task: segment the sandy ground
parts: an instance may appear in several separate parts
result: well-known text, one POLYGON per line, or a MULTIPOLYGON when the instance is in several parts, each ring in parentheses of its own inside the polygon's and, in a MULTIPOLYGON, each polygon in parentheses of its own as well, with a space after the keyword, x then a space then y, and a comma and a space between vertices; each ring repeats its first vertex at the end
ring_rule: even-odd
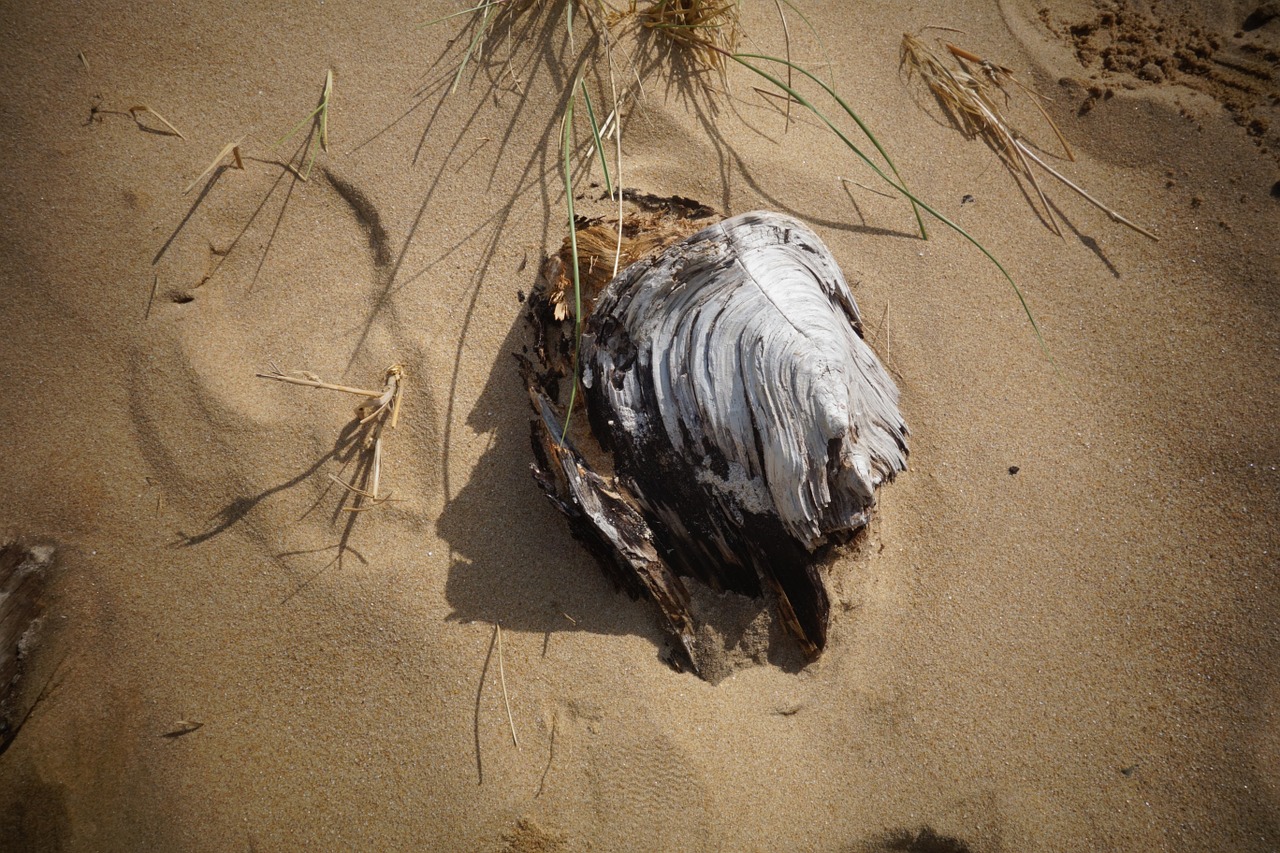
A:
MULTIPOLYGON (((2 7, 0 345, 0 532, 56 548, 45 634, 23 688, 42 697, 0 764, 0 847, 78 850, 1273 850, 1280 846, 1280 674, 1277 554, 1280 220, 1275 114, 1280 23, 1247 4, 1122 3, 1120 19, 1083 0, 1042 12, 1035 3, 801 3, 818 36, 792 17, 795 54, 829 73, 891 152, 911 187, 987 245, 1021 285, 1054 361, 1047 359, 1013 294, 984 256, 940 225, 920 241, 909 210, 806 115, 791 123, 736 69, 726 96, 655 68, 623 125, 623 184, 692 197, 728 213, 773 207, 811 223, 846 269, 878 349, 898 379, 912 436, 911 469, 884 492, 868 544, 832 567, 832 640, 823 658, 797 674, 761 665, 713 686, 665 666, 655 613, 615 591, 529 478, 528 407, 511 355, 524 343, 519 296, 566 232, 558 137, 564 90, 588 34, 547 15, 497 45, 445 96, 465 44, 463 19, 413 28, 466 3, 127 4, 5 3, 2 7), (1152 243, 1053 186, 1066 237, 1055 237, 989 148, 958 133, 896 63, 900 34, 930 25, 962 29, 932 32, 1011 67, 1054 99, 1049 108, 1078 153, 1065 172, 1162 238, 1152 243), (383 481, 401 500, 356 517, 337 512, 335 444, 355 399, 254 379, 271 365, 375 387, 393 361, 411 377, 401 424, 385 447, 383 481), (283 170, 269 147, 312 109, 328 68, 335 76, 329 147, 305 185, 283 170), (181 193, 225 143, 244 137, 245 163, 181 193), (185 134, 179 139, 129 117, 130 106, 150 105, 185 134), (503 671, 519 747, 511 739, 492 640, 503 624, 503 671), (202 728, 166 738, 182 720, 202 728)), ((751 48, 784 50, 772 3, 744 10, 751 48)), ((580 147, 582 211, 602 214, 596 172, 580 147)))

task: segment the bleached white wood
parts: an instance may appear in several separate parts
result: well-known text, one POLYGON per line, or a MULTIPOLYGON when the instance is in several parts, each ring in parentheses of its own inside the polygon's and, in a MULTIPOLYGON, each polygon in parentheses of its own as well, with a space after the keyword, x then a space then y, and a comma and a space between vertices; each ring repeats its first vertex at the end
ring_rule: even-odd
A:
MULTIPOLYGON (((712 225, 651 259, 631 266, 609 285, 597 303, 584 340, 584 382, 608 412, 592 412, 593 422, 608 421, 614 447, 629 441, 643 451, 631 455, 640 503, 675 525, 682 522, 642 469, 656 446, 666 475, 672 473, 667 448, 686 463, 688 478, 706 486, 719 502, 725 530, 751 523, 750 518, 775 514, 789 535, 810 551, 867 523, 876 487, 906 467, 905 424, 898 410, 898 389, 861 335, 861 321, 852 293, 836 262, 818 236, 796 219, 758 210, 712 225)), ((735 547, 733 535, 725 535, 716 550, 735 547)))

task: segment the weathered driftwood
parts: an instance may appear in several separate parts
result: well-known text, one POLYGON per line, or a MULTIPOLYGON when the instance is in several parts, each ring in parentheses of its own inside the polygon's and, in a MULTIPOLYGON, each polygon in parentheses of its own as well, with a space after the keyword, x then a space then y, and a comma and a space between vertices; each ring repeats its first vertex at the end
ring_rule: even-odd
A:
POLYGON ((48 571, 52 558, 52 548, 45 546, 30 548, 16 541, 0 541, 0 754, 5 753, 41 696, 26 679, 31 664, 30 657, 39 641, 48 571))
POLYGON ((816 559, 826 544, 846 540, 867 523, 877 487, 906 467, 906 428, 897 408, 897 389, 861 335, 861 322, 852 294, 836 263, 817 235, 793 218, 759 211, 724 220, 627 267, 596 299, 582 342, 583 385, 592 435, 612 456, 615 477, 606 482, 560 436, 556 414, 533 380, 538 480, 630 592, 653 598, 697 671, 699 664, 689 645, 694 622, 681 576, 752 597, 771 592, 783 622, 811 658, 825 645, 829 607, 816 559))

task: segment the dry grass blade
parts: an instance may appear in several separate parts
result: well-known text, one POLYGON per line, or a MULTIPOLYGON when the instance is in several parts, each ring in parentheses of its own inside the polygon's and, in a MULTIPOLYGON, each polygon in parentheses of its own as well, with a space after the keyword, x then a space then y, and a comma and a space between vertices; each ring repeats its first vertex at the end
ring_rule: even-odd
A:
POLYGON ((296 376, 276 371, 269 373, 256 373, 254 377, 274 380, 297 385, 338 391, 366 397, 376 397, 382 393, 379 391, 375 391, 325 382, 319 379, 314 374, 306 373, 302 376, 296 376))
POLYGON ((227 144, 215 157, 196 179, 191 182, 182 194, 186 195, 223 161, 230 154, 234 155, 236 168, 243 169, 243 163, 239 151, 239 145, 243 138, 227 144))
POLYGON ((392 493, 380 494, 380 488, 383 429, 388 425, 394 429, 398 423, 405 383, 405 371, 401 364, 393 364, 385 371, 383 389, 376 391, 326 382, 310 372, 301 371, 301 375, 285 373, 275 368, 269 373, 256 373, 256 377, 302 386, 356 395, 365 398, 355 409, 355 417, 359 426, 367 428, 362 448, 370 454, 368 471, 370 487, 365 489, 332 475, 329 478, 357 498, 356 504, 342 508, 349 512, 363 512, 392 500, 392 493))
POLYGON ((203 727, 204 723, 199 721, 179 720, 172 725, 169 730, 163 733, 163 737, 171 739, 176 739, 196 731, 203 727))
POLYGON ((1033 164, 1048 173, 1117 222, 1157 241, 1157 236, 1105 205, 1044 161, 1024 140, 1003 113, 1001 103, 1009 98, 1008 85, 1015 85, 1028 94, 1059 140, 1069 158, 1075 158, 1064 137, 1045 111, 1038 95, 1018 81, 1009 69, 948 43, 947 49, 957 62, 956 68, 949 67, 921 41, 911 34, 903 34, 900 61, 910 74, 918 74, 953 120, 970 136, 984 138, 1014 173, 1025 178, 1032 184, 1043 207, 1046 220, 1055 233, 1062 234, 1051 205, 1039 183, 1033 164))
POLYGON ((515 728, 505 680, 505 673, 502 636, 500 623, 495 623, 500 681, 506 711, 514 746, 519 750, 519 744, 515 728))
POLYGON ((1062 132, 1044 107, 1044 97, 1034 90, 1017 79, 1011 70, 947 42, 946 47, 957 59, 978 64, 985 75, 996 85, 1007 93, 1006 86, 1011 85, 1015 86, 1027 95, 1042 117, 1049 126, 1062 146, 1067 159, 1071 161, 1075 160, 1074 153, 1062 132))
POLYGON ((285 166, 304 182, 308 180, 317 155, 314 135, 318 135, 319 150, 328 151, 328 115, 333 91, 333 73, 331 69, 326 71, 326 77, 318 106, 276 143, 273 147, 278 148, 291 138, 309 123, 314 122, 313 128, 302 149, 300 162, 306 161, 306 169, 300 169, 290 162, 285 166))
POLYGON ((134 119, 138 123, 138 112, 148 113, 162 123, 172 134, 177 136, 185 141, 186 137, 171 123, 163 116, 151 107, 144 105, 136 105, 129 108, 128 112, 134 119))

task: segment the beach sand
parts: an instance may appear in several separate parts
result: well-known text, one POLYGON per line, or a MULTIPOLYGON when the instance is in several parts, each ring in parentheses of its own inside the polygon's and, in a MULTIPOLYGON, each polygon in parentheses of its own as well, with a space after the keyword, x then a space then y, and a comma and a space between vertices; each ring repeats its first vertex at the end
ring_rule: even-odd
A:
MULTIPOLYGON (((1009 285, 980 251, 935 221, 921 241, 909 206, 798 106, 790 122, 744 68, 696 79, 648 56, 642 94, 624 111, 621 185, 696 199, 726 214, 773 208, 811 224, 845 268, 877 350, 899 383, 911 437, 910 469, 884 490, 868 538, 831 567, 832 619, 827 651, 804 670, 751 666, 714 686, 668 667, 655 610, 616 591, 530 477, 529 407, 512 355, 526 343, 521 300, 567 232, 559 136, 566 91, 590 34, 580 17, 572 46, 559 15, 532 16, 451 82, 469 38, 465 17, 416 28, 469 3, 199 4, 19 3, 3 5, 0 302, 3 306, 0 534, 53 549, 42 629, 19 688, 34 707, 0 762, 0 847, 15 850, 942 851, 1273 850, 1280 846, 1280 584, 1277 577, 1280 353, 1280 22, 1253 3, 1030 3, 800 3, 812 29, 789 12, 793 54, 833 81, 878 136, 913 191, 979 239, 1014 277, 1043 334, 1043 347, 1009 285), (965 138, 897 64, 900 37, 924 30, 1009 67, 1040 90, 1078 159, 1059 168, 1161 240, 1147 240, 1046 179, 1065 236, 1054 236, 1022 187, 983 142, 965 138), (272 367, 375 388, 392 362, 409 376, 399 426, 385 437, 381 483, 399 499, 359 515, 340 512, 335 447, 358 399, 254 378, 272 367), (304 184, 283 168, 271 145, 314 109, 328 69, 335 75, 328 144, 304 184), (239 139, 245 164, 189 185, 224 145, 239 139), (170 135, 137 104, 158 111, 186 137, 170 135)), ((579 103, 576 194, 583 214, 609 212, 579 103)), ((744 7, 745 49, 777 55, 786 50, 773 3, 744 7)), ((609 77, 597 64, 587 77, 603 104, 609 77)), ((1052 134, 1028 121, 1029 135, 1052 152, 1052 134)))

